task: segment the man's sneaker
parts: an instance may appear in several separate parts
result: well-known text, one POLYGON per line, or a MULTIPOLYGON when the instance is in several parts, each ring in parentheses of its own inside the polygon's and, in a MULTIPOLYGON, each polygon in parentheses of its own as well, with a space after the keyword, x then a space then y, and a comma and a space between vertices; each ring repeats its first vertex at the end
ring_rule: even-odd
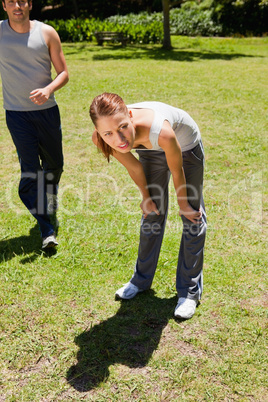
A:
POLYGON ((57 246, 58 245, 58 241, 57 243, 56 239, 54 232, 53 234, 49 236, 42 239, 42 249, 45 249, 57 246))
POLYGON ((129 282, 115 292, 115 296, 116 298, 125 299, 130 299, 134 298, 137 294, 138 293, 143 291, 143 289, 140 289, 136 286, 130 282, 129 282))
POLYGON ((194 314, 196 309, 197 303, 196 301, 192 299, 186 298, 181 297, 180 299, 179 297, 178 303, 175 309, 174 316, 175 314, 175 317, 183 319, 188 319, 192 318, 194 314))

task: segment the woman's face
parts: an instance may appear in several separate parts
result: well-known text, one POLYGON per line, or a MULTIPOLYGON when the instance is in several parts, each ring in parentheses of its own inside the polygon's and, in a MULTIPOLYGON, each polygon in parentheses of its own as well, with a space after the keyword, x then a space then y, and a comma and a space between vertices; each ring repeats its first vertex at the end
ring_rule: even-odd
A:
POLYGON ((133 147, 134 142, 135 138, 135 130, 133 126, 130 114, 120 113, 115 114, 117 115, 107 116, 102 116, 97 120, 96 128, 99 134, 102 138, 110 147, 119 152, 124 153, 131 151, 133 147))

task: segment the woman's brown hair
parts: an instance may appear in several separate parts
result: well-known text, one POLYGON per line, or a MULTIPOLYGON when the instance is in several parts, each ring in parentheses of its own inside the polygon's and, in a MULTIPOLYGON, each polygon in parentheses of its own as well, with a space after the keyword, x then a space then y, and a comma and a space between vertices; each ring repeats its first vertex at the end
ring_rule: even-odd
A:
MULTIPOLYGON (((97 128, 97 121, 103 116, 110 116, 114 115, 118 113, 128 113, 128 109, 123 100, 119 95, 112 93, 108 93, 106 92, 102 94, 95 97, 92 102, 89 111, 90 116, 93 123, 97 128)), ((101 137, 97 131, 97 137, 98 145, 102 152, 109 162, 110 158, 110 155, 113 155, 113 150, 101 137)))

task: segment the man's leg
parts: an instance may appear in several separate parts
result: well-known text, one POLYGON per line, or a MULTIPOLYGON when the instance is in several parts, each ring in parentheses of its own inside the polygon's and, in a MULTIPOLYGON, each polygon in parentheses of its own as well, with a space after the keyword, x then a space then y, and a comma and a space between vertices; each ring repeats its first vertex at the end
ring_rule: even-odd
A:
POLYGON ((58 187, 63 169, 62 137, 60 116, 58 106, 45 110, 38 114, 34 121, 38 133, 39 149, 40 156, 44 172, 45 184, 48 207, 48 213, 52 215, 56 212, 58 204, 57 199, 58 187))
POLYGON ((38 221, 42 237, 50 236, 54 231, 53 225, 50 222, 49 217, 46 212, 45 186, 43 174, 39 159, 39 149, 37 135, 29 117, 29 112, 22 112, 6 111, 6 117, 7 125, 11 134, 12 138, 17 150, 21 168, 21 178, 19 186, 19 194, 22 201, 30 212, 38 221))

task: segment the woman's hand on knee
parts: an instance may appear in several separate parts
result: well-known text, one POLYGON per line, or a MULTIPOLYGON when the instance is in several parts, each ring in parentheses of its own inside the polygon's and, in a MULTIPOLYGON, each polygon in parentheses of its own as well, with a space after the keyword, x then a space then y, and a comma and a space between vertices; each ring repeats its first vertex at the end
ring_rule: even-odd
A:
POLYGON ((194 223, 200 223, 201 218, 202 216, 202 212, 200 208, 198 211, 197 211, 190 206, 190 204, 189 204, 186 206, 182 209, 181 208, 179 213, 181 217, 182 215, 189 220, 194 223))
POLYGON ((146 198, 148 199, 143 199, 143 200, 140 205, 141 210, 142 209, 144 216, 145 220, 149 214, 153 212, 157 214, 158 215, 160 215, 160 213, 156 205, 152 199, 150 198, 146 198))

